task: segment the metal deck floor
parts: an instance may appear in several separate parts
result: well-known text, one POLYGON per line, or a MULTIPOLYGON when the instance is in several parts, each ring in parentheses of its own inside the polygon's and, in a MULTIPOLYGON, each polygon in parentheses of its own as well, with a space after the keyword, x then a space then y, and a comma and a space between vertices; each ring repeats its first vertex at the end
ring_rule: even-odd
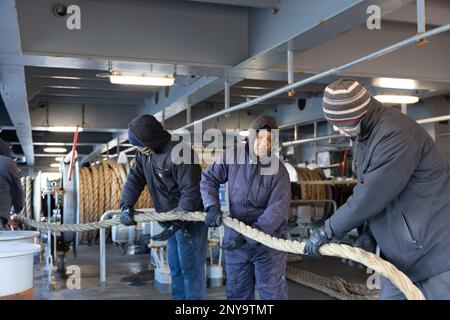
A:
MULTIPOLYGON (((118 248, 108 244, 106 253, 107 261, 107 282, 105 288, 99 288, 99 246, 79 246, 78 257, 74 258, 70 252, 67 256, 67 266, 76 265, 80 267, 81 273, 81 290, 67 289, 64 278, 57 280, 57 288, 51 291, 47 290, 47 277, 45 271, 45 266, 43 262, 39 265, 35 265, 35 278, 33 299, 80 300, 112 300, 116 299, 125 300, 171 300, 171 294, 161 293, 155 289, 151 267, 149 261, 149 255, 145 254, 129 256, 123 256, 118 248)), ((338 259, 328 257, 315 260, 307 258, 295 263, 303 269, 322 275, 331 276, 337 275, 348 281, 359 283, 365 283, 369 275, 363 270, 349 267, 338 259)), ((333 299, 322 293, 295 283, 288 280, 289 299, 296 300, 326 300, 333 299)), ((225 299, 225 287, 213 288, 207 287, 207 300, 225 299)))

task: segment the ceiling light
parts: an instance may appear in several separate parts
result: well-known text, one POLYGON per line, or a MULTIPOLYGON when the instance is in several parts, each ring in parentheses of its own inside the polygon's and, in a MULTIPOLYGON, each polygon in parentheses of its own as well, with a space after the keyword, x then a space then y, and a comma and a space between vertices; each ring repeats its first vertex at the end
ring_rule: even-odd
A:
POLYGON ((249 130, 241 130, 240 132, 239 130, 239 135, 243 137, 248 137, 249 135, 249 130))
POLYGON ((418 102, 419 98, 415 96, 401 95, 376 95, 374 98, 378 100, 378 101, 382 103, 393 104, 413 104, 418 102))
POLYGON ((63 161, 64 157, 56 157, 55 160, 56 161, 60 162, 63 161))
POLYGON ((64 143, 57 143, 56 143, 49 142, 44 144, 47 146, 64 146, 64 143))
POLYGON ((44 152, 49 153, 66 153, 67 151, 67 149, 66 148, 54 147, 47 147, 49 148, 44 148, 44 152))
POLYGON ((389 78, 377 78, 373 80, 373 85, 379 87, 387 88, 406 89, 417 89, 417 81, 411 79, 389 78))
POLYGON ((49 165, 51 166, 49 167, 55 168, 59 168, 60 167, 60 163, 53 163, 49 165))
POLYGON ((125 73, 113 72, 109 77, 111 83, 116 84, 136 85, 157 86, 171 86, 175 84, 175 79, 173 75, 159 74, 141 74, 125 73))
MULTIPOLYGON (((48 131, 53 132, 75 132, 77 127, 69 126, 50 126, 52 127, 48 127, 48 131)), ((83 128, 82 127, 78 127, 78 132, 82 132, 83 130, 83 128)))

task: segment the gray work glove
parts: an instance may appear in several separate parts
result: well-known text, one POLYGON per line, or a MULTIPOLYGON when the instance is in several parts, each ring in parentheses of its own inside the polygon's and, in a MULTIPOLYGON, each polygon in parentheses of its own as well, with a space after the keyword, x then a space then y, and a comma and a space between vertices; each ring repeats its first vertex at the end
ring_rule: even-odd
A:
POLYGON ((323 226, 313 232, 310 236, 305 245, 304 252, 306 254, 313 257, 317 258, 321 256, 319 250, 322 245, 331 241, 331 240, 327 235, 323 226))

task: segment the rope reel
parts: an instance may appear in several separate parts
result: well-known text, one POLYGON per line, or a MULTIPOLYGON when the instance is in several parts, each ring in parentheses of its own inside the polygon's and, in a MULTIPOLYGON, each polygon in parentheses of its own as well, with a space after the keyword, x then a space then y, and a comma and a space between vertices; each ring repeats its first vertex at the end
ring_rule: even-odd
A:
MULTIPOLYGON (((79 181, 80 190, 79 195, 79 217, 80 224, 84 224, 98 221, 105 211, 119 209, 119 204, 123 186, 127 178, 126 165, 107 160, 109 161, 102 161, 98 164, 85 168, 80 168, 79 181)), ((153 203, 150 196, 147 185, 136 203, 136 209, 153 207, 153 203)), ((80 234, 80 243, 92 243, 98 238, 98 233, 95 229, 94 231, 80 234)))

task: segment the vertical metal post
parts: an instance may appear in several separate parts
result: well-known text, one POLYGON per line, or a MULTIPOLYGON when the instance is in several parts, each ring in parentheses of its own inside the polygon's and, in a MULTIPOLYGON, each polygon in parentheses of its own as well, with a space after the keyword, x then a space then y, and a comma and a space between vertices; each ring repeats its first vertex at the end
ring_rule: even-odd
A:
MULTIPOLYGON (((224 105, 225 110, 229 108, 230 106, 230 84, 228 80, 225 80, 224 85, 224 105)), ((228 113, 224 115, 227 117, 230 115, 228 113)))
MULTIPOLYGON (((318 136, 318 125, 317 121, 314 121, 314 138, 317 138, 318 136)), ((315 147, 317 147, 317 142, 318 141, 314 142, 315 147)))
MULTIPOLYGON (((418 34, 424 33, 426 30, 426 25, 425 6, 425 0, 416 0, 417 10, 417 30, 418 34)), ((427 39, 423 38, 418 41, 418 43, 420 46, 425 44, 427 39)))
MULTIPOLYGON (((100 288, 104 288, 106 284, 106 232, 105 228, 100 228, 100 232, 99 230, 100 236, 100 269, 100 288)), ((121 210, 109 210, 102 214, 100 221, 103 221, 110 218, 115 214, 119 214, 121 210)))
POLYGON ((192 110, 191 105, 188 105, 186 115, 186 120, 187 124, 191 123, 192 119, 192 110))
MULTIPOLYGON (((52 274, 53 268, 51 248, 51 232, 50 228, 47 232, 47 251, 46 258, 48 277, 48 290, 51 291, 52 289, 52 274)), ((47 194, 47 222, 50 223, 51 213, 51 195, 50 190, 47 194)))
POLYGON ((401 111, 403 114, 407 115, 407 109, 408 105, 406 103, 402 103, 404 104, 401 104, 401 111))
POLYGON ((106 232, 105 228, 100 228, 100 287, 103 288, 105 287, 106 279, 106 253, 105 249, 106 243, 106 232))
POLYGON ((164 129, 165 127, 165 117, 166 119, 165 112, 165 108, 166 107, 162 108, 162 119, 161 123, 163 127, 164 129))
POLYGON ((298 127, 296 124, 294 127, 294 141, 298 140, 298 127))
MULTIPOLYGON (((288 50, 287 53, 287 66, 288 80, 288 84, 293 84, 294 82, 294 51, 292 50, 288 50)), ((288 96, 292 97, 293 96, 295 95, 295 91, 293 89, 288 91, 288 96)))

